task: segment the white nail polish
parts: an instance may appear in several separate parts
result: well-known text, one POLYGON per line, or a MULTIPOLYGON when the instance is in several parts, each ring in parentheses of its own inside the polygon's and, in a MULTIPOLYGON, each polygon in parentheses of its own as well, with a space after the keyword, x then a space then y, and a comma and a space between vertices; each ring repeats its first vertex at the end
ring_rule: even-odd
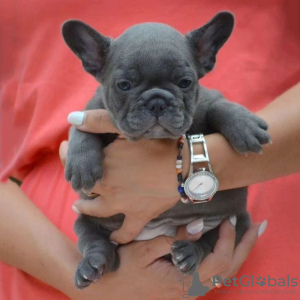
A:
POLYGON ((84 112, 74 111, 76 112, 72 112, 69 114, 67 119, 69 123, 76 126, 80 126, 83 125, 84 121, 85 114, 84 112))
POLYGON ((117 246, 120 245, 116 242, 111 240, 110 242, 115 245, 117 246))
POLYGON ((73 213, 74 211, 76 214, 80 214, 80 212, 76 206, 72 206, 73 213))
POLYGON ((191 235, 195 235, 201 232, 202 231, 204 226, 203 219, 201 218, 202 219, 197 219, 193 221, 186 226, 187 232, 191 235))
POLYGON ((231 224, 235 227, 237 220, 236 216, 234 215, 230 217, 229 220, 231 224))
POLYGON ((259 237, 263 234, 266 229, 268 223, 267 220, 264 220, 260 226, 258 230, 258 237, 259 237))

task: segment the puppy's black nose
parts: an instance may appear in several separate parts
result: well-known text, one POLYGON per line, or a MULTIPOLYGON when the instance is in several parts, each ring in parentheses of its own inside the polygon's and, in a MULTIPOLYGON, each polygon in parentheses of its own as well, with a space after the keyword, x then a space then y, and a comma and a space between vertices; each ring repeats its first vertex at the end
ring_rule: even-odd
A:
POLYGON ((167 105, 165 100, 161 98, 155 98, 150 100, 149 100, 146 105, 146 106, 152 115, 157 117, 161 116, 164 112, 165 108, 167 108, 167 105))

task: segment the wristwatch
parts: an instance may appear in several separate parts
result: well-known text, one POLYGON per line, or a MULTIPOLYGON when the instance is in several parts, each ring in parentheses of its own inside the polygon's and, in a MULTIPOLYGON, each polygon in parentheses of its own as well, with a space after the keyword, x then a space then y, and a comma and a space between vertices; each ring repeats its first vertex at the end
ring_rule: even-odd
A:
POLYGON ((189 198, 191 202, 195 204, 207 202, 211 200, 213 196, 217 191, 219 185, 218 180, 213 172, 212 167, 210 162, 207 148, 204 136, 202 134, 198 135, 191 135, 186 137, 188 141, 190 149, 190 169, 188 178, 184 181, 184 189, 185 193, 189 198), (202 144, 204 150, 204 154, 194 154, 194 144, 202 144), (194 172, 194 163, 206 163, 209 168, 201 168, 194 172))

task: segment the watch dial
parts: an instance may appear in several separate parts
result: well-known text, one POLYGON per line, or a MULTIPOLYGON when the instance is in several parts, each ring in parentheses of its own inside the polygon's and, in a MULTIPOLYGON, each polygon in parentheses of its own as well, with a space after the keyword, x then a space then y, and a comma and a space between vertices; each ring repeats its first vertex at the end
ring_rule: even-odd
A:
POLYGON ((186 193, 190 195, 192 198, 197 199, 205 199, 210 197, 216 192, 217 184, 213 176, 212 176, 208 174, 204 171, 205 172, 194 173, 194 175, 189 181, 186 187, 187 189, 186 193))

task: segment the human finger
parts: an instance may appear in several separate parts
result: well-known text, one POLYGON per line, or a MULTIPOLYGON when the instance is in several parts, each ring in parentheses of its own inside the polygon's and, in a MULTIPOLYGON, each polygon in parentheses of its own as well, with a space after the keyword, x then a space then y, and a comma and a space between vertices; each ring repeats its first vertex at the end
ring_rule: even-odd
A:
POLYGON ((107 202, 103 197, 99 196, 91 200, 83 200, 81 199, 75 202, 74 203, 72 207, 73 211, 77 213, 81 213, 87 215, 95 217, 101 217, 106 218, 115 215, 120 212, 113 209, 107 202))
POLYGON ((175 237, 176 240, 186 240, 195 241, 199 240, 203 233, 204 223, 204 222, 202 218, 199 218, 189 223, 188 225, 184 226, 180 226, 177 231, 177 233, 175 237))
POLYGON ((200 278, 201 282, 205 281, 209 279, 216 274, 220 274, 228 270, 230 266, 233 254, 235 242, 235 226, 231 223, 229 219, 223 221, 219 229, 219 238, 214 248, 213 252, 208 255, 200 264, 198 271, 200 278))
POLYGON ((68 147, 68 141, 63 141, 60 145, 59 150, 59 154, 61 161, 62 165, 65 166, 67 157, 68 147))
POLYGON ((140 219, 129 216, 125 216, 122 226, 118 229, 112 232, 109 239, 119 244, 126 244, 132 241, 142 230, 145 226, 148 221, 148 220, 144 219, 140 219))
POLYGON ((217 255, 223 255, 229 258, 230 259, 232 258, 233 252, 235 246, 235 242, 236 234, 235 227, 237 220, 236 216, 231 216, 231 217, 223 222, 220 227, 219 232, 219 238, 214 248, 214 253, 217 255))
MULTIPOLYGON (((120 229, 115 231, 111 234, 110 239, 118 243, 124 244, 129 242, 133 240, 142 230, 146 224, 148 220, 134 219, 131 217, 126 216, 122 225, 120 229)), ((204 226, 203 219, 199 218, 191 222, 186 226, 181 226, 176 229, 174 227, 174 232, 175 240, 188 240, 195 241, 201 238, 202 232, 204 226)), ((143 236, 140 237, 143 239, 143 236)))
POLYGON ((255 245, 258 239, 263 233, 265 230, 267 226, 267 222, 266 220, 259 224, 252 224, 242 238, 242 239, 235 249, 233 254, 232 263, 230 268, 228 271, 227 276, 231 277, 235 275, 241 267, 244 262, 249 255, 252 249, 255 245))
MULTIPOLYGON (((143 241, 135 243, 133 245, 134 250, 132 251, 137 259, 138 259, 140 264, 144 266, 148 265, 154 262, 159 258, 171 253, 171 248, 173 243, 177 240, 189 240, 194 241, 200 239, 202 234, 203 224, 203 219, 197 219, 196 221, 190 223, 186 226, 181 226, 179 227, 175 236, 171 237, 163 235, 147 241, 143 241), (189 230, 194 233, 189 233, 189 230), (193 228, 193 230, 187 228, 193 228), (196 226, 199 229, 195 229, 196 226)), ((176 276, 180 273, 177 271, 176 276)))
POLYGON ((252 249, 255 245, 259 236, 261 236, 265 229, 267 225, 266 220, 260 224, 252 224, 245 234, 240 242, 235 249, 233 254, 232 261, 229 268, 225 272, 218 274, 212 275, 212 277, 204 282, 203 281, 203 285, 208 286, 210 290, 216 288, 220 288, 222 285, 222 280, 226 278, 231 278, 236 275, 239 270, 249 255, 252 249))
POLYGON ((79 111, 75 111, 70 113, 67 118, 69 123, 77 127, 78 130, 84 131, 92 133, 121 133, 113 124, 110 119, 109 115, 107 111, 103 109, 94 109, 96 110, 79 111))

